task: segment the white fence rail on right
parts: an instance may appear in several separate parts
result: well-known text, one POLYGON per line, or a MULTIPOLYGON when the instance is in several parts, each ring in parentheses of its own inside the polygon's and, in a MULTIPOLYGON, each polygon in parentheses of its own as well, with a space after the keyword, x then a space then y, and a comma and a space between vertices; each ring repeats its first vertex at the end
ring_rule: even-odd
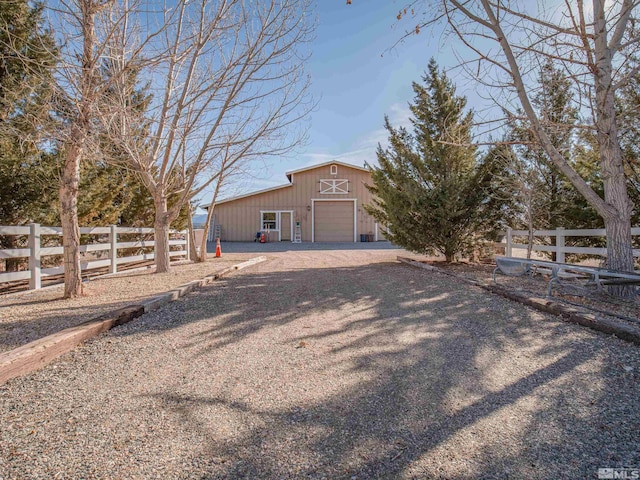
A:
MULTIPOLYGON (((565 263, 565 254, 575 254, 594 255, 606 257, 607 253, 606 248, 590 247, 567 246, 566 241, 567 237, 606 237, 606 229, 567 229, 560 227, 554 230, 537 230, 533 232, 534 242, 532 246, 532 250, 538 252, 556 252, 556 262, 565 263), (537 238, 555 238, 555 245, 543 245, 535 242, 537 238)), ((505 255, 509 257, 513 256, 513 251, 518 249, 525 250, 529 247, 527 243, 518 243, 514 241, 514 237, 519 238, 523 237, 528 238, 530 232, 526 230, 514 230, 507 228, 502 242, 495 244, 505 249, 505 255)), ((640 227, 636 227, 631 229, 632 236, 640 236, 640 227)), ((640 249, 633 249, 633 253, 634 257, 640 257, 640 249)))

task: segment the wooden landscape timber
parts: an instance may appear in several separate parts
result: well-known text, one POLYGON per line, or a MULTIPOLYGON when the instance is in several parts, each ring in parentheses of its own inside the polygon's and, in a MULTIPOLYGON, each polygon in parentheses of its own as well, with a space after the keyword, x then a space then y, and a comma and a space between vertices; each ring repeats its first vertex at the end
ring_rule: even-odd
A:
POLYGON ((151 298, 139 304, 127 306, 45 337, 9 351, 0 353, 0 385, 9 380, 32 372, 41 368, 85 341, 115 327, 129 322, 150 311, 157 310, 168 303, 186 295, 198 287, 206 285, 221 278, 231 272, 237 271, 267 260, 263 255, 227 268, 198 280, 193 281, 162 294, 151 298))
POLYGON ((534 297, 494 284, 479 282, 435 267, 410 258, 398 256, 397 260, 408 265, 430 271, 436 272, 455 277, 460 280, 506 298, 543 312, 560 316, 563 320, 581 325, 603 333, 612 335, 640 346, 640 328, 636 328, 611 319, 599 318, 593 314, 587 313, 582 310, 564 305, 549 299, 534 297))

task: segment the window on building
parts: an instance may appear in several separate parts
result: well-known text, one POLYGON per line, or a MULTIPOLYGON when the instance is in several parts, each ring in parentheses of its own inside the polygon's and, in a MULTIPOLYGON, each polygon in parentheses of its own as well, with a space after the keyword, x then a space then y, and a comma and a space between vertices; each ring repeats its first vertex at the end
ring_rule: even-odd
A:
POLYGON ((331 165, 330 170, 330 174, 333 175, 337 175, 337 165, 331 165))
POLYGON ((277 212, 262 212, 262 220, 261 222, 263 230, 277 230, 277 212))

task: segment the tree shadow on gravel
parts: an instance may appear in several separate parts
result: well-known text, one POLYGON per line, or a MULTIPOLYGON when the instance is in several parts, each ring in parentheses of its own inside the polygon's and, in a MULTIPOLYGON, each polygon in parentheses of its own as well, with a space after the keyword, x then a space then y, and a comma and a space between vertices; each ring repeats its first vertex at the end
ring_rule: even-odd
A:
MULTIPOLYGON (((18 347, 58 332, 67 328, 76 326, 84 322, 98 317, 102 314, 132 304, 132 302, 127 300, 97 305, 84 305, 79 308, 70 308, 63 300, 58 301, 59 307, 55 308, 51 307, 51 299, 40 301, 24 302, 20 305, 41 304, 49 304, 45 312, 40 312, 37 317, 26 318, 18 316, 8 321, 4 318, 0 325, 0 353, 18 347)), ((2 307, 0 307, 0 315, 2 315, 2 307)))
MULTIPOLYGON (((163 407, 180 416, 180 422, 188 429, 204 428, 195 413, 208 406, 222 407, 222 411, 237 412, 239 416, 260 419, 269 427, 257 429, 238 442, 210 438, 204 454, 219 464, 210 469, 209 475, 227 478, 292 478, 296 476, 315 478, 399 478, 405 475, 410 478, 432 478, 440 474, 445 478, 455 478, 456 463, 463 464, 459 478, 517 478, 534 477, 537 458, 524 459, 519 445, 512 444, 519 452, 509 458, 500 453, 501 445, 494 451, 484 452, 487 458, 481 459, 475 451, 470 462, 463 447, 455 447, 456 438, 484 419, 530 395, 537 388, 573 370, 580 363, 579 354, 573 353, 499 391, 487 394, 482 399, 456 411, 452 411, 443 392, 435 396, 416 376, 415 368, 426 368, 425 363, 397 370, 391 380, 382 384, 361 385, 320 404, 304 405, 285 410, 257 409, 239 400, 231 402, 221 398, 173 394, 159 395, 163 407), (402 381, 399 377, 406 376, 413 378, 411 382, 402 381), (453 442, 452 449, 446 442, 453 442)), ((479 431, 473 443, 481 445, 487 440, 489 445, 499 439, 485 439, 479 431)), ((438 381, 439 389, 445 386, 442 381, 438 381)))
POLYGON ((346 268, 301 270, 241 275, 202 289, 148 321, 112 332, 116 335, 159 334, 193 324, 173 354, 174 361, 195 367, 204 362, 215 365, 205 386, 194 376, 178 384, 161 387, 147 396, 185 430, 198 437, 201 448, 196 452, 203 478, 593 478, 598 467, 640 464, 634 432, 640 430, 640 419, 637 353, 634 346, 544 316, 446 277, 391 263, 346 268))
MULTIPOLYGON (((479 328, 482 332, 484 342, 491 342, 496 349, 504 339, 526 345, 536 321, 526 317, 515 323, 503 320, 498 323, 482 321, 479 316, 492 317, 493 311, 515 316, 520 315, 524 308, 516 303, 505 302, 484 293, 471 299, 465 292, 466 285, 455 285, 448 277, 438 276, 440 285, 435 286, 420 280, 411 279, 406 283, 392 275, 387 275, 391 268, 416 274, 412 268, 395 263, 379 263, 356 267, 293 270, 281 272, 254 273, 233 277, 213 283, 191 294, 188 298, 165 307, 166 315, 158 313, 159 320, 139 323, 137 327, 113 331, 115 335, 132 335, 141 331, 162 333, 193 322, 203 325, 183 344, 195 357, 238 343, 259 332, 289 325, 298 321, 303 322, 297 335, 284 339, 294 343, 353 332, 359 337, 355 346, 364 342, 370 334, 374 339, 386 331, 397 333, 399 328, 409 334, 413 329, 425 327, 424 321, 431 321, 430 329, 444 328, 469 343, 479 328), (448 320, 454 317, 459 328, 452 332, 448 320), (371 333, 362 330, 362 326, 375 326, 371 333), (330 323, 325 322, 326 315, 331 317, 330 323), (465 332, 464 325, 474 328, 465 332), (484 299, 481 304, 476 303, 478 298, 484 299)), ((546 325, 543 335, 550 338, 561 325, 546 325)))

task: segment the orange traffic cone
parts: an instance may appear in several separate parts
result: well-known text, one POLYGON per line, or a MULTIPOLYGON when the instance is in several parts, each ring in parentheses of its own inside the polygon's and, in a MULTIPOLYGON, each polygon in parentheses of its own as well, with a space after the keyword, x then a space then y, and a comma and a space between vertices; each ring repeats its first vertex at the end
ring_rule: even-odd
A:
POLYGON ((220 240, 218 237, 216 240, 216 248, 215 257, 217 258, 221 257, 221 249, 220 240))

